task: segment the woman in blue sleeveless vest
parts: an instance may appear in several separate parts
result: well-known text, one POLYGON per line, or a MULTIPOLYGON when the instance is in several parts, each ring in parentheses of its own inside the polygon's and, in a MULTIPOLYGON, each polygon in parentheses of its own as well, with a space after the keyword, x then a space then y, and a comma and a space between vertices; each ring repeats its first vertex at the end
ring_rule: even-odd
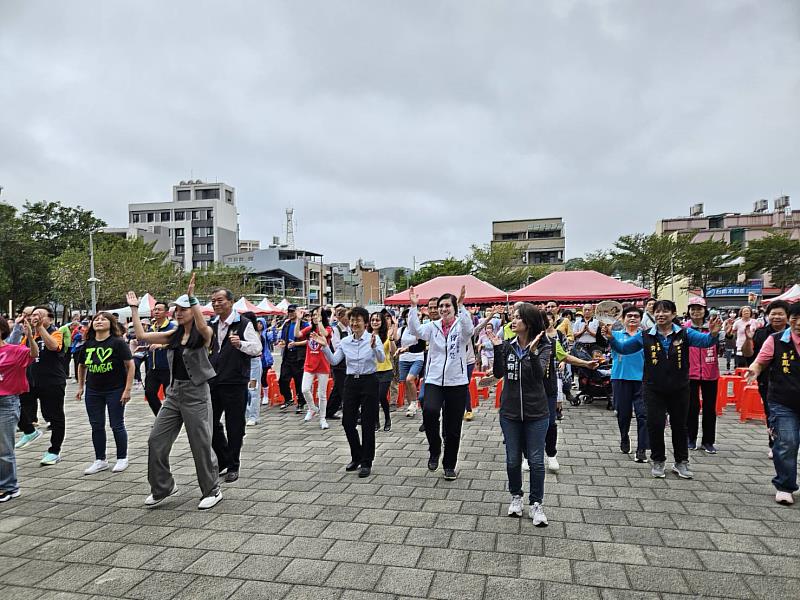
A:
POLYGON ((672 469, 680 478, 691 479, 693 475, 689 468, 687 426, 689 402, 689 347, 706 348, 716 344, 722 322, 716 317, 709 322, 709 333, 679 327, 674 321, 677 311, 675 304, 669 300, 658 300, 654 306, 655 325, 625 340, 621 340, 613 335, 610 326, 605 326, 603 334, 615 352, 625 355, 644 350, 643 391, 647 413, 647 424, 653 464, 651 471, 653 477, 661 478, 665 476, 666 453, 664 439, 666 417, 669 413, 672 432, 673 453, 675 460, 672 469))

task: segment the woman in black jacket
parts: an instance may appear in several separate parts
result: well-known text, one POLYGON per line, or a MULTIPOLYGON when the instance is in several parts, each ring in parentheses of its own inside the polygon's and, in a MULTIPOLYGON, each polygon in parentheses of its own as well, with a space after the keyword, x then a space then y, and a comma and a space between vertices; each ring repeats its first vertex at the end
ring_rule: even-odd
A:
POLYGON ((545 439, 549 424, 550 412, 543 383, 544 375, 538 356, 538 346, 546 327, 539 310, 529 303, 522 303, 514 313, 511 322, 511 327, 516 337, 502 342, 492 334, 494 357, 493 373, 495 377, 504 379, 500 402, 499 419, 505 440, 507 472, 512 499, 508 511, 509 516, 521 517, 523 513, 522 456, 524 450, 531 468, 529 501, 530 505, 529 514, 535 526, 546 527, 548 523, 542 507, 544 492, 545 471, 543 462, 545 439))

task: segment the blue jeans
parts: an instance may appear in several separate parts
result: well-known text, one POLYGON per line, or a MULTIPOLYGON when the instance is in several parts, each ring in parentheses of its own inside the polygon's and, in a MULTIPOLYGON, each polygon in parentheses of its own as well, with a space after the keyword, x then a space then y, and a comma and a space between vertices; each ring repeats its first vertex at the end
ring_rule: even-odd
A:
POLYGON ((104 391, 96 390, 86 387, 85 396, 86 409, 92 432, 92 439, 96 460, 106 460, 106 440, 105 415, 107 410, 112 431, 116 446, 116 459, 122 459, 127 458, 127 434, 124 421, 125 406, 121 402, 123 388, 104 391))
POLYGON ((522 483, 522 454, 524 449, 526 454, 530 468, 530 489, 529 500, 530 504, 537 502, 542 503, 544 493, 545 471, 543 460, 544 456, 545 437, 549 426, 549 418, 545 417, 535 420, 522 421, 512 420, 501 416, 499 420, 505 440, 506 456, 506 465, 509 484, 509 490, 512 495, 523 496, 522 483))
POLYGON ((14 492, 19 488, 16 475, 15 445, 15 434, 20 414, 20 401, 17 395, 0 396, 0 491, 14 492))
POLYGON ((548 457, 555 457, 557 453, 557 439, 558 435, 557 418, 557 392, 556 394, 548 397, 549 416, 548 421, 548 426, 546 434, 546 453, 548 457))
POLYGON ((642 381, 612 379, 613 398, 617 412, 617 420, 622 440, 628 439, 631 420, 633 412, 635 411, 637 426, 637 450, 642 451, 650 448, 647 424, 647 413, 642 394, 642 381))
POLYGON ((774 402, 769 402, 769 426, 772 431, 774 441, 773 450, 773 459, 776 475, 771 481, 777 490, 790 493, 798 490, 797 477, 797 471, 798 449, 800 445, 800 413, 782 404, 774 402))

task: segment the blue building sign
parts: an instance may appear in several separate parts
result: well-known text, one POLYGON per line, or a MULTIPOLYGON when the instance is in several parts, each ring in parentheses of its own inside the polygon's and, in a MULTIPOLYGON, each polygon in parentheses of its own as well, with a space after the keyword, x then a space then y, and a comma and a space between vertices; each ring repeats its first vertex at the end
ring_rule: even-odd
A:
POLYGON ((711 288, 707 290, 706 297, 710 298, 715 297, 748 296, 750 294, 754 294, 757 296, 761 296, 763 292, 763 280, 750 280, 745 284, 741 284, 716 288, 711 288))

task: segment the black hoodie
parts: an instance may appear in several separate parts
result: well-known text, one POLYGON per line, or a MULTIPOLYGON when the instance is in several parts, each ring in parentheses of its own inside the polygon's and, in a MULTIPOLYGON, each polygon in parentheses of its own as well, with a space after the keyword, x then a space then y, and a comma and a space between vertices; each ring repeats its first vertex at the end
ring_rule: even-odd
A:
POLYGON ((494 346, 494 360, 493 373, 496 378, 505 378, 502 391, 499 412, 500 416, 509 419, 519 421, 537 420, 549 416, 549 407, 543 383, 544 375, 539 358, 531 353, 526 349, 522 353, 516 337, 509 341, 505 341, 500 345, 494 346))

